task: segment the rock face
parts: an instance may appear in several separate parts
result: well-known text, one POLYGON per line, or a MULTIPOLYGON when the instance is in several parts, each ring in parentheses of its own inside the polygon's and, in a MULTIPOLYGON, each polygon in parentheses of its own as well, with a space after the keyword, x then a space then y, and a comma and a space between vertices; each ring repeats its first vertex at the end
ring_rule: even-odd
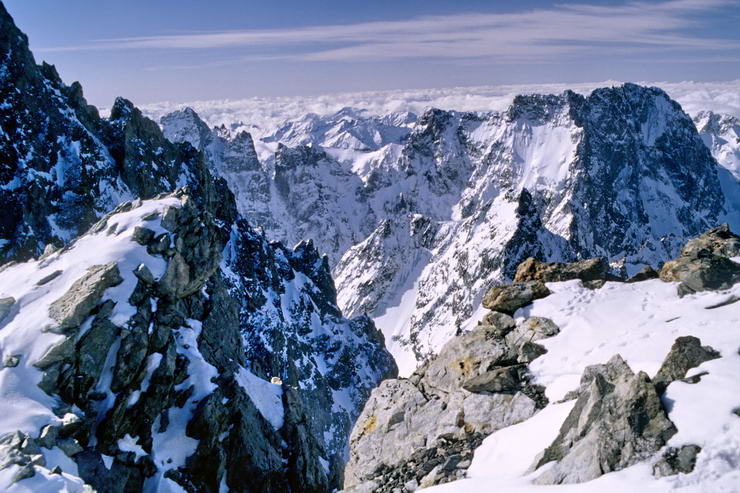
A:
MULTIPOLYGON (((564 262, 603 257, 610 263, 622 261, 630 275, 646 264, 656 266, 675 256, 686 239, 699 234, 740 210, 740 176, 731 175, 713 159, 690 118, 662 90, 629 84, 597 90, 586 97, 570 92, 555 96, 518 96, 508 110, 498 113, 468 113, 431 109, 413 120, 389 117, 383 121, 350 109, 328 117, 310 116, 281 126, 255 143, 260 152, 259 177, 247 182, 230 171, 224 173, 248 219, 265 228, 272 237, 289 241, 312 238, 321 251, 327 251, 338 287, 340 307, 349 315, 368 314, 381 326, 398 361, 417 360, 403 371, 410 374, 415 363, 440 349, 460 326, 473 326, 472 316, 490 285, 513 279, 517 266, 529 256, 541 261, 564 262), (261 183, 259 193, 247 188, 246 183, 261 183), (388 125, 396 127, 397 137, 389 138, 388 125)), ((200 136, 204 126, 181 114, 178 118, 162 120, 167 134, 196 143, 206 141, 200 136)), ((228 142, 238 137, 214 128, 211 134, 228 142)), ((251 159, 244 172, 258 167, 251 159)), ((585 281, 598 288, 603 280, 585 281)), ((215 164, 223 159, 216 151, 215 164)), ((605 263, 593 265, 598 272, 605 263)))
POLYGON ((510 316, 499 312, 490 312, 478 327, 449 341, 438 355, 428 360, 408 379, 386 380, 372 393, 352 433, 350 444, 350 459, 345 470, 345 488, 349 491, 408 491, 461 478, 470 464, 474 450, 486 436, 497 430, 528 418, 547 404, 543 387, 530 384, 527 363, 546 351, 534 341, 559 333, 557 326, 550 320, 534 317, 517 324, 510 316), (532 347, 541 348, 533 352, 532 347))
POLYGON ((576 404, 561 427, 559 435, 534 464, 535 469, 551 461, 557 462, 536 478, 534 483, 547 484, 578 483, 594 479, 605 473, 622 469, 647 458, 659 450, 677 430, 666 415, 655 387, 647 375, 641 372, 635 375, 620 356, 616 355, 607 364, 588 367, 582 376, 576 404))
POLYGON ((34 411, 20 414, 13 399, 0 401, 0 414, 19 418, 1 423, 0 457, 10 457, 0 469, 0 489, 10 487, 8 473, 20 480, 35 474, 34 482, 52 478, 74 491, 86 488, 112 492, 182 490, 191 491, 330 491, 341 484, 350 430, 370 392, 382 379, 396 376, 395 364, 385 349, 383 337, 368 317, 345 318, 339 310, 328 261, 309 240, 291 249, 269 241, 238 215, 236 203, 225 182, 211 173, 202 154, 186 143, 173 144, 127 100, 116 99, 109 119, 99 119, 96 110, 85 103, 79 85, 65 86, 50 66, 36 67, 25 38, 0 4, 0 128, 0 261, 38 259, 4 265, 0 272, 0 322, 4 332, 2 393, 16 395, 34 411), (57 454, 65 454, 78 466, 76 475, 67 461, 56 461, 57 454))
POLYGON ((699 291, 728 289, 740 280, 740 266, 728 258, 740 256, 740 237, 730 231, 728 225, 725 224, 717 228, 712 229, 697 238, 690 240, 682 249, 678 258, 666 262, 660 272, 660 279, 669 282, 679 282, 678 292, 681 296, 699 291))

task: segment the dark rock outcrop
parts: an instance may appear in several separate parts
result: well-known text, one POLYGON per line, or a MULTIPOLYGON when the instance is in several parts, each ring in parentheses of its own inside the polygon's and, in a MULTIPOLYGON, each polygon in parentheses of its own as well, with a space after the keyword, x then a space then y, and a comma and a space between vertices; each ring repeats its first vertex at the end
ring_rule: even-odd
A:
POLYGON ((712 360, 720 357, 719 352, 709 346, 702 346, 701 342, 698 338, 691 336, 684 336, 676 339, 660 368, 653 379, 655 385, 658 392, 662 394, 671 382, 684 378, 689 370, 698 366, 706 361, 712 360))

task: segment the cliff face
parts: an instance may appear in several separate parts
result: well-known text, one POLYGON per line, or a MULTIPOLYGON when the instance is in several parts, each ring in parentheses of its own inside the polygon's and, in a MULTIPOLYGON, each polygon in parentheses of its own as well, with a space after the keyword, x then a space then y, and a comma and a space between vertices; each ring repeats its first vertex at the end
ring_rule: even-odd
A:
POLYGON ((82 491, 90 486, 100 491, 327 491, 340 485, 350 429, 371 389, 386 377, 395 375, 395 366, 370 318, 345 319, 336 304, 336 292, 326 259, 308 241, 291 250, 269 241, 239 216, 233 196, 222 179, 211 174, 203 155, 188 144, 173 144, 129 102, 118 98, 107 120, 85 103, 78 84, 65 87, 51 66, 36 67, 25 37, 0 5, 1 43, 0 167, 2 171, 0 206, 11 213, 2 217, 1 246, 4 264, 0 273, 0 334, 4 368, 0 370, 0 392, 18 397, 4 401, 0 432, 0 481, 5 489, 82 491))

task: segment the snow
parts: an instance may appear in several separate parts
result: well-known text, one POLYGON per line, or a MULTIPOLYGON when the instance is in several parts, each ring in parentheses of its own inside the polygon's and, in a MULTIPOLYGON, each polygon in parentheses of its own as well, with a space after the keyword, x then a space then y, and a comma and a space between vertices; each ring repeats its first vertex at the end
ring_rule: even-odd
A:
POLYGON ((127 434, 125 436, 117 441, 117 445, 120 450, 126 452, 132 452, 136 455, 136 460, 147 455, 148 455, 139 444, 137 439, 127 434))
MULTIPOLYGON (((84 275, 91 266, 118 262, 123 283, 106 291, 104 298, 126 299, 137 282, 132 270, 141 263, 145 263, 156 276, 163 274, 165 265, 163 260, 149 256, 144 248, 131 240, 133 225, 141 223, 143 217, 168 205, 179 205, 177 198, 143 202, 143 206, 112 217, 110 223, 115 222, 127 229, 116 235, 110 236, 104 231, 84 236, 71 245, 68 251, 55 253, 44 259, 9 266, 0 272, 0 298, 12 297, 17 300, 10 313, 0 324, 0 345, 3 355, 20 355, 19 367, 0 369, 0 430, 18 430, 28 433, 36 433, 43 425, 59 421, 51 410, 56 404, 55 400, 38 388, 42 373, 33 366, 52 346, 63 340, 64 336, 41 330, 56 324, 48 315, 48 306, 67 292, 73 283, 84 275), (41 286, 37 282, 57 270, 63 271, 60 276, 41 286)), ((111 319, 122 321, 121 315, 133 309, 127 302, 118 302, 111 319)), ((157 229, 150 221, 146 226, 157 229)))
MULTIPOLYGON (((70 417, 58 418, 51 409, 58 407, 58 401, 38 388, 43 373, 33 366, 51 347, 64 340, 65 336, 43 330, 56 324, 49 316, 49 306, 67 292, 75 281, 83 277, 91 266, 117 263, 123 282, 105 291, 103 298, 117 301, 110 318, 113 323, 123 326, 135 310, 127 301, 137 282, 134 271, 141 264, 145 264, 156 277, 163 275, 166 265, 164 259, 147 255, 146 248, 131 240, 135 225, 143 225, 158 234, 164 232, 158 220, 147 220, 168 206, 180 207, 180 199, 169 197, 164 199, 145 201, 138 207, 111 216, 106 225, 99 233, 89 233, 79 238, 66 249, 52 254, 45 258, 6 266, 0 272, 0 298, 13 297, 16 301, 7 317, 0 322, 0 348, 3 356, 19 355, 18 367, 0 369, 0 434, 18 430, 36 437, 44 425, 51 424, 58 425, 70 417), (59 276, 41 286, 39 281, 55 271, 62 271, 59 276), (108 226, 117 225, 115 234, 107 234, 108 226)), ((36 475, 7 489, 14 467, 0 472, 0 487, 9 491, 81 491, 82 481, 76 478, 76 465, 57 448, 50 450, 43 450, 47 460, 47 467, 36 466, 36 475), (64 475, 49 475, 49 470, 58 464, 64 471, 64 475)), ((115 400, 115 395, 110 392, 112 371, 120 341, 114 341, 107 357, 104 371, 95 389, 107 394, 99 404, 102 417, 115 400)), ((138 438, 126 436, 119 445, 125 450, 133 450, 139 455, 145 453, 137 443, 138 438)), ((154 354, 147 362, 150 371, 159 364, 154 354)), ((82 325, 81 331, 90 325, 87 319, 82 325)), ((146 380, 141 391, 146 391, 146 380)))
MULTIPOLYGON (((168 410, 168 427, 162 432, 153 432, 151 457, 158 469, 157 473, 146 481, 144 488, 145 493, 166 491, 177 486, 164 476, 166 471, 184 466, 186 459, 196 451, 199 441, 187 436, 183 433, 192 417, 193 412, 200 401, 214 391, 218 387, 211 381, 219 376, 217 369, 208 363, 199 351, 197 340, 202 328, 201 321, 187 319, 186 326, 174 331, 177 348, 177 352, 188 359, 188 378, 175 387, 175 392, 193 387, 193 391, 185 404, 181 407, 173 407, 168 410)), ((151 430, 160 430, 159 416, 151 430)))
POLYGON ((273 384, 258 377, 244 368, 240 367, 238 372, 235 376, 238 383, 242 387, 265 419, 272 425, 275 430, 279 430, 282 427, 284 419, 284 411, 282 401, 282 386, 277 384, 273 384))
POLYGON ((429 493, 499 490, 514 493, 527 493, 551 489, 564 493, 583 492, 621 493, 631 491, 666 492, 676 489, 688 493, 738 492, 740 483, 740 419, 732 411, 740 407, 740 356, 737 351, 740 346, 740 302, 711 308, 733 296, 740 296, 740 283, 723 292, 705 292, 678 298, 675 284, 651 280, 632 284, 607 282, 600 290, 585 290, 579 281, 547 283, 553 294, 517 311, 516 317, 541 316, 551 318, 562 330, 557 336, 539 341, 549 351, 529 365, 536 382, 546 386, 551 404, 528 420, 491 434, 476 451, 467 479, 428 489, 429 493), (534 486, 530 482, 539 472, 527 474, 536 455, 552 442, 575 401, 558 404, 551 403, 577 387, 584 368, 589 365, 605 363, 613 354, 620 354, 635 372, 642 371, 654 376, 677 336, 697 336, 702 343, 720 351, 722 357, 704 363, 689 373, 708 372, 697 384, 677 382, 670 384, 663 398, 669 416, 679 431, 670 439, 668 446, 696 444, 702 447, 694 472, 658 479, 652 477, 652 463, 660 456, 583 484, 551 486, 534 486))

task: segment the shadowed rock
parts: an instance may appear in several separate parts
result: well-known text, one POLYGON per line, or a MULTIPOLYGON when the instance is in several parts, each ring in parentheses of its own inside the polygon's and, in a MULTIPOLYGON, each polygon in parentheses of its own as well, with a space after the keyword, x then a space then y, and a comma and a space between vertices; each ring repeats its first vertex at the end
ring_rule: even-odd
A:
POLYGON ((665 263, 660 272, 660 279, 667 282, 680 282, 677 293, 681 296, 701 291, 728 289, 740 280, 740 265, 727 258, 740 255, 740 237, 731 232, 726 224, 711 230, 699 237, 691 240, 682 249, 679 257, 665 263))
POLYGON ((689 370, 698 366, 707 361, 721 357, 720 353, 709 346, 702 346, 700 340, 693 336, 684 336, 676 339, 660 368, 653 379, 653 381, 659 393, 663 393, 668 385, 672 382, 684 378, 689 370))

